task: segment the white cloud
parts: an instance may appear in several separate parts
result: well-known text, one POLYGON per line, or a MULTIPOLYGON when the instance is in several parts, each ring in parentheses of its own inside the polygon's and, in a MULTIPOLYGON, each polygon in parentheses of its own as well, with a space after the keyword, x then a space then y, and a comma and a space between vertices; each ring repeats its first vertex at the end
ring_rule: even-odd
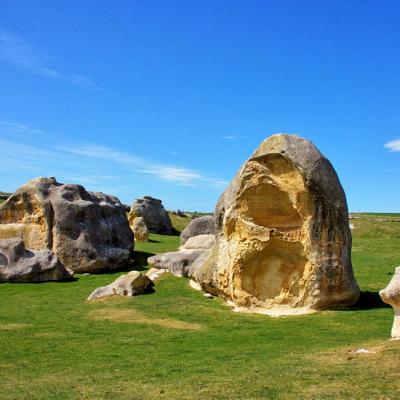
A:
POLYGON ((161 164, 156 162, 152 162, 128 153, 122 152, 108 147, 93 145, 88 145, 79 147, 65 146, 55 146, 55 149, 71 154, 89 157, 106 162, 112 162, 121 165, 131 171, 152 175, 162 180, 171 182, 182 185, 191 185, 206 184, 219 187, 225 186, 227 182, 219 178, 208 177, 196 171, 179 166, 161 164))
POLYGON ((73 74, 75 75, 71 75, 70 79, 69 79, 71 83, 75 85, 83 88, 88 90, 96 92, 104 90, 103 88, 99 86, 89 79, 81 75, 79 75, 73 74))
POLYGON ((104 89, 102 88, 86 77, 79 74, 62 74, 51 65, 51 61, 55 58, 47 55, 37 50, 29 43, 19 36, 10 32, 0 31, 0 60, 17 67, 30 73, 38 75, 50 79, 67 81, 76 86, 78 86, 91 91, 99 91, 104 89))
POLYGON ((243 135, 234 136, 236 135, 224 135, 220 137, 227 140, 243 139, 247 137, 243 135))
POLYGON ((386 148, 393 152, 400 152, 400 139, 395 139, 397 140, 387 141, 389 142, 385 143, 384 148, 386 148))
POLYGON ((31 128, 21 123, 13 122, 0 119, 0 135, 5 135, 9 136, 24 137, 30 135, 36 135, 45 133, 42 130, 31 128))

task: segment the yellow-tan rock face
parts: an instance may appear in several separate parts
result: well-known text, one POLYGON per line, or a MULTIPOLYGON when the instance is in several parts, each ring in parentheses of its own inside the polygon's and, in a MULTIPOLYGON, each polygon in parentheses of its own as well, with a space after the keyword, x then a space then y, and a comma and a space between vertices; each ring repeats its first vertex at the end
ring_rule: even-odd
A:
POLYGON ((209 253, 212 260, 207 260, 198 268, 202 275, 207 277, 206 288, 211 288, 236 306, 237 310, 250 310, 275 314, 289 314, 354 303, 359 295, 359 289, 354 277, 351 264, 351 234, 349 228, 346 198, 334 169, 312 143, 294 135, 274 135, 263 142, 252 156, 244 165, 221 197, 216 208, 217 232, 217 247, 209 253))
POLYGON ((132 217, 132 213, 131 215, 130 213, 128 218, 131 229, 133 232, 135 241, 143 242, 147 242, 149 238, 149 232, 147 227, 144 221, 143 217, 132 217))

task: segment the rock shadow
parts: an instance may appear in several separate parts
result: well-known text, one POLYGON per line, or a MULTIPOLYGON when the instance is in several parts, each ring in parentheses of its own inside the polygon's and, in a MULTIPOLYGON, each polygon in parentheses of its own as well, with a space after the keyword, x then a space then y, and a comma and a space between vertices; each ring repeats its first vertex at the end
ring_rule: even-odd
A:
POLYGON ((385 308, 391 308, 391 306, 383 302, 380 297, 378 292, 365 291, 361 291, 360 296, 357 302, 352 306, 334 308, 334 310, 345 311, 356 311, 376 309, 385 308))

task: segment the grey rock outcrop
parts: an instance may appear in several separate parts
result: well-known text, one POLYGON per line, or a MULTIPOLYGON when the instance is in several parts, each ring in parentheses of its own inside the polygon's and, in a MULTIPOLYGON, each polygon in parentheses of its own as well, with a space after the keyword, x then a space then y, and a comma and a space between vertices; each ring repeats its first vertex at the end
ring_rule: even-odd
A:
POLYGON ((0 282, 14 282, 18 283, 52 281, 57 281, 66 280, 72 278, 73 273, 65 268, 56 256, 50 250, 42 250, 36 251, 26 249, 22 239, 18 238, 4 239, 0 240, 0 282))
POLYGON ((207 234, 211 234, 215 235, 215 216, 204 216, 195 219, 191 221, 181 233, 180 236, 180 243, 183 245, 190 238, 194 236, 202 235, 207 234))
POLYGON ((189 249, 203 249, 205 250, 211 248, 215 243, 215 235, 209 234, 201 234, 203 235, 194 236, 188 239, 184 244, 180 246, 180 250, 189 249))
POLYGON ((303 313, 339 305, 350 305, 358 300, 359 288, 354 277, 351 262, 351 239, 346 198, 336 173, 330 162, 321 154, 311 142, 294 135, 278 134, 266 139, 243 166, 220 198, 216 208, 216 235, 217 245, 193 265, 190 272, 203 288, 207 287, 222 296, 239 310, 270 313, 274 315, 303 313))
POLYGON ((76 272, 95 272, 115 269, 126 263, 132 254, 133 246, 133 234, 129 226, 126 214, 120 202, 116 197, 98 193, 87 192, 81 185, 58 183, 54 177, 49 178, 38 178, 28 182, 20 188, 4 203, 0 207, 0 238, 21 237, 28 248, 36 250, 48 249, 52 251, 66 267, 76 272))
POLYGON ((104 287, 100 287, 96 289, 91 293, 87 299, 88 301, 100 298, 117 295, 122 296, 135 296, 151 292, 154 285, 153 281, 147 276, 137 271, 132 271, 127 274, 121 276, 110 284, 104 287))
POLYGON ((191 265, 204 251, 203 249, 187 249, 184 250, 159 254, 148 258, 147 263, 148 261, 149 266, 160 269, 166 269, 176 276, 183 277, 188 277, 188 271, 191 265))
POLYGON ((134 219, 138 217, 143 217, 145 223, 149 231, 155 233, 165 234, 169 234, 173 233, 173 229, 171 221, 168 214, 162 204, 161 200, 153 198, 150 196, 143 196, 143 198, 137 199, 133 202, 128 218, 130 223, 132 224, 134 219))

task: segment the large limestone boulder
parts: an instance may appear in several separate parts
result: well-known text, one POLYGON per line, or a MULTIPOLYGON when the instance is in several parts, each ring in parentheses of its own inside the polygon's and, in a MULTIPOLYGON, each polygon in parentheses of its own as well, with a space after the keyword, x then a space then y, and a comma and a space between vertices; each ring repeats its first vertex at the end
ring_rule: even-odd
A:
POLYGON ((130 226, 134 234, 134 237, 135 241, 146 242, 148 241, 149 237, 149 232, 143 217, 137 217, 132 220, 134 221, 130 221, 130 226))
POLYGON ((351 235, 349 227, 346 198, 336 173, 330 162, 323 156, 311 142, 294 135, 278 134, 266 139, 243 166, 221 197, 216 207, 216 248, 206 254, 192 266, 190 273, 204 289, 211 288, 239 309, 278 315, 308 312, 314 310, 355 303, 359 295, 359 288, 354 277, 351 261, 351 235))
POLYGON ((132 225, 135 218, 139 217, 143 217, 145 223, 149 231, 155 233, 165 234, 169 234, 173 233, 173 228, 168 214, 164 208, 161 200, 153 198, 150 196, 143 196, 143 198, 137 199, 133 202, 128 218, 131 225, 132 225))
POLYGON ((392 306, 394 313, 394 320, 391 333, 392 338, 396 339, 400 339, 400 267, 397 267, 393 276, 387 287, 379 292, 381 299, 386 303, 392 306))
POLYGON ((6 238, 17 237, 22 238, 28 248, 36 250, 48 249, 52 251, 66 267, 76 272, 95 272, 115 269, 126 263, 132 252, 133 234, 129 226, 126 214, 117 198, 100 193, 87 192, 82 186, 73 184, 64 184, 57 182, 55 178, 37 178, 27 183, 20 188, 4 203, 0 207, 0 238, 6 238))
POLYGON ((56 256, 50 250, 40 250, 36 251, 26 249, 22 239, 18 238, 4 239, 0 240, 0 282, 32 282, 55 281, 70 279, 73 273, 65 268, 56 256))
POLYGON ((200 235, 209 234, 215 235, 215 216, 204 216, 195 219, 190 222, 180 234, 180 243, 183 245, 189 238, 200 235))
POLYGON ((123 296, 136 296, 142 294, 151 292, 154 285, 153 281, 147 276, 137 271, 132 271, 127 274, 121 276, 110 284, 104 287, 100 287, 96 289, 91 293, 87 299, 88 301, 104 297, 112 296, 116 295, 123 296))

